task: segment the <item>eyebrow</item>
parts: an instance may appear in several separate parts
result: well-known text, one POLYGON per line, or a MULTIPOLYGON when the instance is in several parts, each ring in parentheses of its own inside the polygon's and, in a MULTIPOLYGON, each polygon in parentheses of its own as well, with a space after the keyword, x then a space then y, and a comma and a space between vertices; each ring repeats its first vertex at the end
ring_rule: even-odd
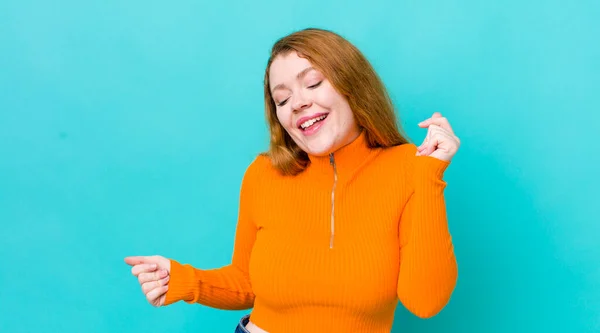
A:
MULTIPOLYGON (((306 68, 297 74, 296 78, 299 80, 301 80, 306 74, 312 70, 316 70, 315 69, 314 67, 308 67, 306 68)), ((272 94, 275 90, 284 88, 286 86, 283 84, 277 84, 271 91, 272 94)))

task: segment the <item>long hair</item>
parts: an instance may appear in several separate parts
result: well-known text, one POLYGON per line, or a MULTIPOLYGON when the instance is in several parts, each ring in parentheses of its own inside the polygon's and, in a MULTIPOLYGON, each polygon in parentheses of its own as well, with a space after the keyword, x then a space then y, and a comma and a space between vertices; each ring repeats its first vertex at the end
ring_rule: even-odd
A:
POLYGON ((401 134, 402 128, 397 123, 393 104, 383 83, 371 65, 361 52, 347 40, 335 33, 327 30, 312 28, 307 28, 293 33, 278 40, 272 48, 265 72, 264 83, 265 110, 270 132, 270 146, 267 155, 275 168, 285 175, 295 175, 303 171, 310 163, 308 156, 293 140, 278 120, 276 112, 276 106, 271 94, 269 82, 269 70, 274 59, 280 55, 284 56, 294 51, 301 57, 305 58, 330 81, 332 85, 340 94, 346 98, 353 113, 357 124, 365 133, 368 146, 372 148, 394 146, 410 142, 408 137, 401 134))

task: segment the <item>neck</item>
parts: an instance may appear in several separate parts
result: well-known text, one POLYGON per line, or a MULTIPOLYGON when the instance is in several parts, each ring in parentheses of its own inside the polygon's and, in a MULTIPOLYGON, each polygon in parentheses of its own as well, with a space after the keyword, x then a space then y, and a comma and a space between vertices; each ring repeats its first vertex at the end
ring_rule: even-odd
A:
POLYGON ((370 159, 380 149, 371 149, 368 145, 364 129, 355 139, 348 144, 327 155, 323 156, 309 155, 310 164, 306 171, 309 174, 316 177, 320 180, 331 180, 335 171, 339 180, 343 182, 351 179, 364 163, 370 159))

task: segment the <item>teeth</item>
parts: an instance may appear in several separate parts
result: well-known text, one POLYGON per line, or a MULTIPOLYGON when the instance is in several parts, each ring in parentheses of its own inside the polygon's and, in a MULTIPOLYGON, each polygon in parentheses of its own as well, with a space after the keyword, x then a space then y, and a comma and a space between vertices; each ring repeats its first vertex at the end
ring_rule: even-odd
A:
POLYGON ((316 122, 322 120, 326 117, 326 115, 322 115, 322 116, 308 120, 301 124, 301 128, 304 129, 308 128, 316 122))

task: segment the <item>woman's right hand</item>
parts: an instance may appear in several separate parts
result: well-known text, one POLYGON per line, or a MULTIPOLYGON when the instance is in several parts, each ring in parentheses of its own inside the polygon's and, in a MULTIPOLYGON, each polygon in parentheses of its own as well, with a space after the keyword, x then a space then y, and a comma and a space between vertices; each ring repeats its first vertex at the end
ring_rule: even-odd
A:
POLYGON ((133 275, 137 277, 143 291, 149 303, 156 307, 164 305, 170 275, 170 260, 161 256, 131 256, 125 258, 125 262, 132 267, 131 271, 133 275))

